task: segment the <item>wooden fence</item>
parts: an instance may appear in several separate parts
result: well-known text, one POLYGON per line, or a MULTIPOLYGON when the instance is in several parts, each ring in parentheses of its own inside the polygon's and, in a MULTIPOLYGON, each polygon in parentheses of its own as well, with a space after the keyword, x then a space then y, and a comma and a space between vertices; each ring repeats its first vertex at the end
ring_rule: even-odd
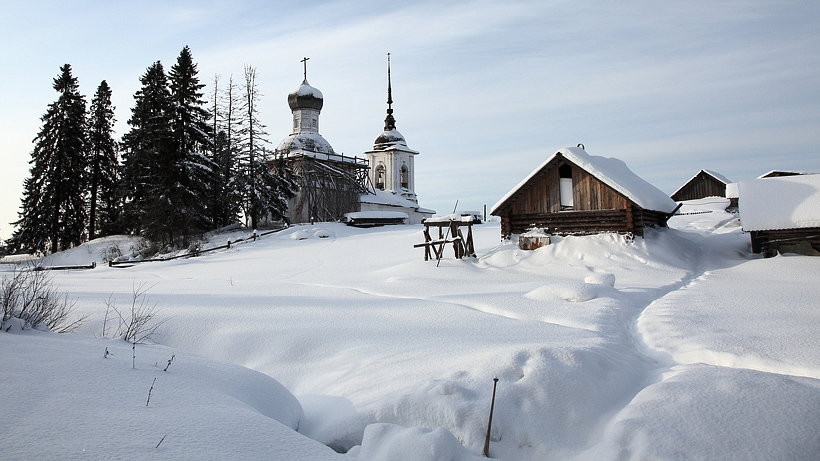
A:
POLYGON ((284 227, 264 232, 260 234, 254 233, 251 237, 237 239, 233 241, 228 240, 226 244, 214 247, 203 249, 199 249, 192 252, 165 258, 146 259, 140 260, 118 261, 109 261, 109 267, 131 267, 139 263, 152 262, 158 262, 169 261, 177 259, 195 257, 199 256, 205 253, 223 249, 229 249, 234 245, 254 241, 258 238, 282 231, 284 227))

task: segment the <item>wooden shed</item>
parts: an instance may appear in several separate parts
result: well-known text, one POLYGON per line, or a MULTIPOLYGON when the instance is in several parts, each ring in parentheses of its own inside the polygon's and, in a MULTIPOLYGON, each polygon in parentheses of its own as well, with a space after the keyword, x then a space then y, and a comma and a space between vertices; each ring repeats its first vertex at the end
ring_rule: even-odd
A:
POLYGON ((731 183, 727 178, 720 174, 710 170, 702 169, 693 177, 671 195, 672 200, 678 202, 682 201, 699 199, 707 197, 725 197, 726 191, 726 186, 731 183))
POLYGON ((500 200, 491 210, 492 215, 500 217, 502 237, 507 238, 512 234, 521 234, 533 228, 541 228, 552 234, 592 234, 606 232, 614 232, 643 236, 644 227, 665 227, 667 221, 676 209, 676 203, 661 191, 637 176, 621 160, 588 155, 582 147, 561 149, 550 157, 500 200))
POLYGON ((814 255, 820 255, 820 174, 760 178, 738 183, 740 220, 743 230, 750 233, 751 239, 752 251, 769 256, 787 252, 814 255))

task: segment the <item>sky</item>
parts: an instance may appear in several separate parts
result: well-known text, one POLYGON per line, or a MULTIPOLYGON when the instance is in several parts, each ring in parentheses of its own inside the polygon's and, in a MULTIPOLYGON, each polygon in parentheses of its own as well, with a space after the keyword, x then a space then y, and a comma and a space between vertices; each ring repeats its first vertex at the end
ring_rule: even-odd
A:
POLYGON ((416 152, 416 191, 421 205, 446 215, 458 201, 461 210, 488 209, 557 149, 582 143, 589 154, 622 159, 638 175, 669 194, 705 167, 736 181, 753 178, 773 169, 820 171, 820 6, 814 1, 641 1, 605 2, 545 0, 528 1, 380 2, 349 0, 322 2, 312 1, 42 2, 5 1, 0 19, 0 163, 0 238, 9 238, 17 218, 34 139, 42 124, 40 117, 58 96, 51 86, 62 65, 69 62, 89 103, 102 79, 112 88, 117 121, 117 138, 127 132, 133 96, 147 67, 159 59, 168 70, 185 45, 190 47, 207 94, 215 77, 241 79, 244 65, 255 66, 261 94, 260 119, 266 125, 272 149, 291 132, 291 115, 285 97, 302 82, 302 57, 308 57, 308 81, 325 95, 318 129, 338 153, 362 156, 382 130, 386 107, 386 54, 391 53, 393 100, 397 128, 416 152))

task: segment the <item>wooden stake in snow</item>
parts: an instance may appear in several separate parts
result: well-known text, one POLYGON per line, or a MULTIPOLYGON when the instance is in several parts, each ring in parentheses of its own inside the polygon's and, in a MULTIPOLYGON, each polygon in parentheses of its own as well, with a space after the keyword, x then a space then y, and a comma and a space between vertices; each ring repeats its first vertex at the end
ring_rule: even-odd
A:
MULTIPOLYGON (((447 232, 444 239, 443 239, 437 255, 437 262, 436 267, 439 267, 445 243, 450 232, 450 228, 452 227, 452 218, 448 227, 447 232)), ((454 207, 453 214, 453 216, 456 212, 458 203, 457 199, 454 207)))
POLYGON ((494 378, 493 396, 492 397, 487 433, 486 435, 484 448, 483 452, 486 457, 489 457, 489 447, 491 430, 493 413, 497 382, 498 382, 498 378, 494 378))

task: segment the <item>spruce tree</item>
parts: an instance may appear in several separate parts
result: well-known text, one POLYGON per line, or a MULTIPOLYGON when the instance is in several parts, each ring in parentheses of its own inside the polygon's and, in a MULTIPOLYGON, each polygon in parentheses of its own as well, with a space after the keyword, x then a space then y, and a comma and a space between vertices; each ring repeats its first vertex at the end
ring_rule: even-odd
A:
POLYGON ((215 166, 207 155, 212 149, 211 128, 208 124, 210 114, 205 107, 202 90, 205 85, 199 82, 197 66, 193 61, 189 47, 185 46, 178 57, 177 61, 169 73, 171 96, 174 110, 171 121, 174 149, 168 174, 175 176, 167 184, 167 198, 173 211, 169 217, 173 227, 169 235, 170 240, 181 236, 184 246, 190 236, 206 231, 212 224, 207 208, 207 198, 213 186, 215 166))
POLYGON ((90 239, 116 231, 120 208, 117 191, 119 166, 117 154, 117 142, 113 139, 114 109, 111 100, 112 91, 104 79, 100 84, 92 100, 89 113, 88 128, 88 140, 89 162, 88 170, 90 194, 88 235, 90 239))
POLYGON ((54 79, 53 87, 59 94, 57 101, 49 105, 47 111, 41 118, 43 125, 34 141, 35 145, 32 155, 30 177, 25 180, 21 211, 18 220, 13 224, 18 227, 11 239, 11 248, 55 252, 80 244, 83 239, 86 222, 85 193, 86 189, 86 122, 85 118, 86 106, 85 97, 79 93, 78 81, 72 74, 70 65, 66 64, 60 68, 60 75, 54 79))
POLYGON ((134 95, 135 103, 129 123, 131 129, 123 138, 123 176, 121 182, 122 190, 121 194, 124 198, 124 217, 123 221, 128 232, 142 234, 156 241, 161 241, 167 217, 171 214, 167 201, 162 199, 166 189, 162 180, 168 173, 167 169, 171 166, 169 160, 173 154, 173 148, 170 114, 172 105, 167 78, 161 62, 157 61, 148 67, 140 79, 142 86, 134 95))

